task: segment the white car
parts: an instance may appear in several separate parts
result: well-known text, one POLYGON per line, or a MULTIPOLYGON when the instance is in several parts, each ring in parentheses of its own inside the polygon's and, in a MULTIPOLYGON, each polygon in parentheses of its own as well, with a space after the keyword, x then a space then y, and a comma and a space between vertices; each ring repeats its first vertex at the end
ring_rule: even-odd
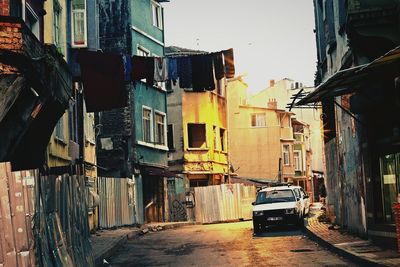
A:
POLYGON ((253 205, 253 228, 255 234, 265 230, 267 226, 285 224, 294 224, 302 227, 304 224, 303 219, 309 210, 309 198, 303 189, 299 186, 284 185, 284 186, 267 187, 261 190, 257 193, 256 201, 252 203, 253 205))

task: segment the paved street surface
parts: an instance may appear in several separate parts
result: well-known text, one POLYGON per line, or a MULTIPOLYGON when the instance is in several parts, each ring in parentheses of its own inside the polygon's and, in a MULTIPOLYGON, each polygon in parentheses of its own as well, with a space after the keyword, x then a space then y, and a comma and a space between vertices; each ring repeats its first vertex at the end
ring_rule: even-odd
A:
POLYGON ((307 237, 299 229, 288 227, 272 229, 260 236, 252 237, 252 221, 247 222, 205 225, 196 225, 158 232, 148 234, 142 237, 129 241, 122 247, 115 254, 109 261, 111 266, 220 266, 359 266, 346 260, 345 260, 321 247, 307 237))

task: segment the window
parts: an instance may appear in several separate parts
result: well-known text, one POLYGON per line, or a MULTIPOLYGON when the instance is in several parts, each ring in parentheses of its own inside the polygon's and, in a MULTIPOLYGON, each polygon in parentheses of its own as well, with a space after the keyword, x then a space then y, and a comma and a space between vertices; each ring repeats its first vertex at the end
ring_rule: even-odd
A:
POLYGON ((213 126, 213 130, 214 144, 214 150, 218 150, 218 144, 217 131, 217 127, 215 126, 213 126))
POLYGON ((60 26, 61 22, 61 7, 58 1, 56 0, 54 1, 53 10, 53 38, 54 44, 57 48, 60 53, 62 53, 61 38, 61 30, 60 26))
POLYGON ((86 0, 72 0, 72 47, 87 47, 87 30, 86 19, 86 0))
POLYGON ((155 120, 156 126, 155 137, 156 144, 165 145, 166 142, 165 137, 166 115, 163 113, 159 112, 155 112, 155 120))
POLYGON ((64 117, 63 115, 57 123, 55 129, 55 136, 58 140, 65 141, 64 130, 64 117))
POLYGON ((204 124, 188 124, 188 144, 189 148, 205 148, 207 147, 206 142, 206 125, 204 124))
POLYGON ((302 171, 302 167, 301 152, 299 151, 294 151, 293 155, 295 164, 295 170, 298 171, 302 171))
POLYGON ((163 27, 162 12, 162 7, 157 3, 153 1, 151 3, 152 7, 152 11, 153 23, 154 26, 159 28, 160 29, 164 28, 163 27))
POLYGON ((85 125, 85 135, 86 141, 88 141, 94 144, 95 143, 95 139, 94 122, 94 114, 92 113, 86 113, 84 117, 85 125))
POLYGON ((27 2, 26 5, 26 9, 25 22, 27 26, 36 37, 39 41, 40 38, 40 35, 39 18, 27 2))
POLYGON ((225 151, 225 130, 220 128, 220 134, 219 138, 220 136, 221 151, 225 151))
POLYGON ((283 145, 283 164, 286 166, 290 165, 290 146, 288 145, 283 145))
POLYGON ((254 127, 265 127, 266 125, 266 115, 263 113, 256 113, 251 115, 251 126, 254 127))
POLYGON ((392 203, 396 202, 397 194, 399 193, 400 175, 400 153, 395 154, 391 154, 385 155, 380 157, 380 162, 381 184, 381 191, 383 202, 381 205, 383 204, 383 219, 385 223, 394 223, 394 218, 392 210, 392 203))
POLYGON ((169 150, 173 150, 175 149, 174 140, 174 125, 172 124, 168 124, 168 130, 167 134, 168 140, 168 146, 169 150))
POLYGON ((150 51, 145 48, 141 46, 138 46, 137 49, 137 56, 143 56, 145 57, 150 56, 150 51))
MULTIPOLYGON (((141 56, 146 57, 150 56, 150 51, 145 48, 141 46, 138 46, 137 49, 137 56, 141 56)), ((141 79, 142 82, 146 82, 146 79, 141 79)))
POLYGON ((152 111, 150 108, 144 107, 143 106, 142 113, 142 120, 143 126, 142 124, 143 130, 143 141, 148 143, 152 142, 153 133, 152 124, 152 111))

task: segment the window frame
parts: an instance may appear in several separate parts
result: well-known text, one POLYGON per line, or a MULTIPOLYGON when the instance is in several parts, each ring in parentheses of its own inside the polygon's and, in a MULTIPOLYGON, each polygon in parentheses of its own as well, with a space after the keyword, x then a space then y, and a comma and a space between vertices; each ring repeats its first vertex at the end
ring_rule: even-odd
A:
POLYGON ((56 124, 56 125, 54 129, 54 136, 56 140, 61 142, 64 144, 66 144, 66 138, 67 140, 65 133, 65 124, 64 120, 65 112, 61 117, 56 124))
POLYGON ((172 124, 167 124, 167 145, 170 151, 172 151, 176 149, 175 146, 175 139, 174 141, 175 135, 175 131, 174 127, 175 128, 174 124, 170 123, 172 124), (171 126, 171 131, 169 130, 170 128, 169 126, 171 126), (170 141, 171 139, 171 147, 170 144, 169 139, 170 141), (170 135, 171 133, 171 137, 170 139, 170 135))
POLYGON ((293 153, 295 169, 295 171, 303 171, 302 157, 301 152, 300 150, 294 150, 293 153), (298 157, 296 157, 296 154, 298 154, 298 157), (299 161, 297 162, 296 159, 297 159, 299 161), (297 163, 298 163, 298 167, 297 164, 297 163))
POLYGON ((163 10, 162 6, 158 3, 152 0, 151 3, 152 22, 153 26, 159 28, 157 29, 163 30, 163 10))
POLYGON ((88 46, 88 42, 87 23, 87 4, 86 0, 82 0, 84 3, 84 8, 82 9, 74 9, 74 5, 73 4, 74 0, 72 0, 71 3, 71 47, 74 48, 84 48, 88 46), (84 30, 83 37, 83 43, 78 43, 77 45, 75 38, 75 25, 76 21, 75 20, 75 15, 78 14, 83 14, 83 32, 84 30))
POLYGON ((251 113, 251 124, 250 122, 251 127, 255 128, 266 127, 267 127, 267 118, 266 113, 251 113), (264 118, 263 123, 265 125, 259 125, 259 118, 258 118, 261 114, 264 118), (253 116, 255 116, 255 125, 253 125, 253 116))
POLYGON ((282 153, 283 165, 286 166, 290 166, 290 145, 288 144, 283 144, 282 147, 282 153), (285 154, 287 154, 287 164, 285 161, 285 154), (285 147, 289 148, 287 149, 289 150, 285 151, 285 147))
POLYGON ((154 118, 155 132, 155 136, 154 143, 157 145, 168 146, 166 133, 167 132, 166 119, 166 113, 156 110, 154 112, 154 118), (163 143, 158 143, 158 124, 156 116, 158 115, 162 116, 162 121, 163 139, 162 137, 163 143))
POLYGON ((62 43, 61 21, 62 17, 62 8, 58 0, 54 0, 53 5, 53 37, 54 45, 58 48, 60 53, 64 52, 62 50, 61 42, 62 43))
POLYGON ((218 138, 220 145, 220 151, 225 152, 227 151, 226 144, 225 145, 226 137, 226 129, 222 128, 219 128, 219 133, 218 137, 220 138, 218 138))
POLYGON ((150 107, 143 105, 142 106, 142 141, 145 143, 149 143, 151 144, 154 140, 154 131, 153 120, 154 122, 153 113, 153 109, 150 107), (146 137, 145 130, 144 121, 145 119, 144 114, 144 110, 146 110, 150 112, 149 125, 149 140, 146 140, 145 135, 146 137))
POLYGON ((205 123, 187 123, 187 127, 186 125, 187 131, 187 146, 188 150, 208 150, 207 133, 207 124, 205 123), (204 141, 205 147, 194 147, 190 146, 190 138, 189 125, 200 125, 204 126, 204 141))

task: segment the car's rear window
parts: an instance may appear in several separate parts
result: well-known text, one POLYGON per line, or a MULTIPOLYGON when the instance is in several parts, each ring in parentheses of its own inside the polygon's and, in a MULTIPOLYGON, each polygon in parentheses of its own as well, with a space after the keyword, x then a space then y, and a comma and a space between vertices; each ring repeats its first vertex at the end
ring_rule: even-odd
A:
POLYGON ((282 202, 288 202, 295 201, 295 197, 292 190, 288 189, 286 190, 274 190, 261 192, 257 193, 256 204, 264 204, 282 202))

